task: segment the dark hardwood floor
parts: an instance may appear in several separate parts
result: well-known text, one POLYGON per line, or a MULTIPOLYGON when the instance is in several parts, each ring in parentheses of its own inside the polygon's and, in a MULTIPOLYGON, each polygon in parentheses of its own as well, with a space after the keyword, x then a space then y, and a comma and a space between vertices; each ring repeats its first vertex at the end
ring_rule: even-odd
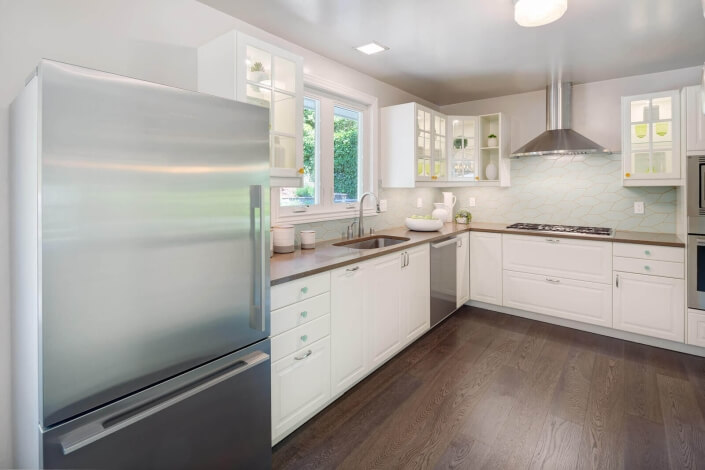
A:
POLYGON ((387 363, 274 448, 273 468, 383 468, 465 468, 520 469, 528 468, 663 469, 705 468, 705 359, 489 311, 465 307, 387 363))

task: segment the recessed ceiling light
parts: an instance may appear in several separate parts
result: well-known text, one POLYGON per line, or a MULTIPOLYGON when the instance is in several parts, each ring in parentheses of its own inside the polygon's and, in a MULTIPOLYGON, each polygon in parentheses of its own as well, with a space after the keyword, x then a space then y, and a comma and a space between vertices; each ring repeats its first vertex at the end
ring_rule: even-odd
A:
POLYGON ((375 54, 390 49, 387 47, 379 44, 375 42, 372 42, 355 48, 358 49, 357 50, 368 55, 375 54))
POLYGON ((526 27, 532 27, 541 26, 555 21, 562 17, 567 9, 567 0, 515 0, 515 21, 520 25, 526 27))

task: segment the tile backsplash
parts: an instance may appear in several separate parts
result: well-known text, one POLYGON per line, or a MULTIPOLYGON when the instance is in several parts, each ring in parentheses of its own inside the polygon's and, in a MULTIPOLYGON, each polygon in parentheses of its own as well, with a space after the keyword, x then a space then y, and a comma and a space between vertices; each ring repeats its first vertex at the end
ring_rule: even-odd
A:
MULTIPOLYGON (((412 214, 430 214, 433 202, 442 202, 441 191, 452 191, 458 199, 455 209, 466 208, 473 214, 473 221, 508 223, 523 222, 602 226, 623 230, 669 233, 676 233, 676 189, 672 187, 623 187, 621 177, 622 166, 620 153, 603 156, 565 156, 525 157, 511 160, 511 188, 487 187, 392 189, 380 189, 380 198, 388 200, 388 211, 373 217, 366 217, 366 227, 380 229, 403 226, 405 217, 412 214), (645 214, 640 215, 632 213, 635 201, 645 202, 645 214), (417 197, 423 198, 424 206, 420 209, 415 208, 417 197), (476 207, 468 207, 468 197, 476 198, 476 207)), ((339 238, 354 218, 296 225, 296 230, 315 230, 317 241, 339 238)))
POLYGON ((611 227, 620 230, 627 230, 666 233, 676 233, 676 189, 672 187, 623 187, 621 178, 622 164, 620 154, 595 156, 567 156, 525 157, 511 160, 511 188, 488 187, 454 188, 453 192, 458 198, 457 208, 467 208, 473 215, 473 221, 509 223, 519 222, 601 226, 611 227), (644 201, 646 208, 644 215, 634 214, 633 207, 635 201, 644 201), (468 207, 468 197, 476 197, 476 207, 468 207))

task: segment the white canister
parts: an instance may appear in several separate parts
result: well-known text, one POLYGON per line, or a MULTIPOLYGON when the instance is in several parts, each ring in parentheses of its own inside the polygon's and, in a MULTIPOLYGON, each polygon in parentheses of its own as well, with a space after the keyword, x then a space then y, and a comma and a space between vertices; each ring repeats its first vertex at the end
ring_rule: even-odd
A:
POLYGON ((432 212, 432 218, 439 219, 445 223, 450 216, 450 212, 446 204, 442 203, 434 203, 435 208, 432 212))
POLYGON ((295 229, 293 225, 282 225, 273 227, 273 237, 274 253, 292 253, 295 249, 295 229))
POLYGON ((447 222, 452 222, 453 209, 457 201, 457 197, 451 192, 443 192, 443 203, 445 204, 447 212, 448 212, 447 217, 442 221, 447 222))
POLYGON ((315 236, 316 232, 312 230, 300 231, 301 245, 301 249, 315 249, 315 236))

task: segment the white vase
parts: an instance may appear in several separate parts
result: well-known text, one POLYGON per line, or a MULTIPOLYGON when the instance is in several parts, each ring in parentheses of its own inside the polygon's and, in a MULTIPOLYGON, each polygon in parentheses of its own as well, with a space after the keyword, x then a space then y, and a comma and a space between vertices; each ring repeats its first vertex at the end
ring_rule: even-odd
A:
POLYGON ((487 144, 488 142, 488 147, 497 147, 498 145, 498 139, 496 138, 488 138, 487 144))
POLYGON ((497 167, 494 163, 490 162, 486 167, 485 169, 485 173, 486 179, 491 180, 496 180, 498 175, 497 167))
POLYGON ((452 222, 453 209, 457 201, 457 197, 451 192, 443 192, 443 202, 445 205, 448 212, 447 218, 443 222, 452 222))
POLYGON ((450 213, 445 203, 434 203, 435 208, 432 212, 432 217, 441 221, 446 222, 450 215, 450 213))

